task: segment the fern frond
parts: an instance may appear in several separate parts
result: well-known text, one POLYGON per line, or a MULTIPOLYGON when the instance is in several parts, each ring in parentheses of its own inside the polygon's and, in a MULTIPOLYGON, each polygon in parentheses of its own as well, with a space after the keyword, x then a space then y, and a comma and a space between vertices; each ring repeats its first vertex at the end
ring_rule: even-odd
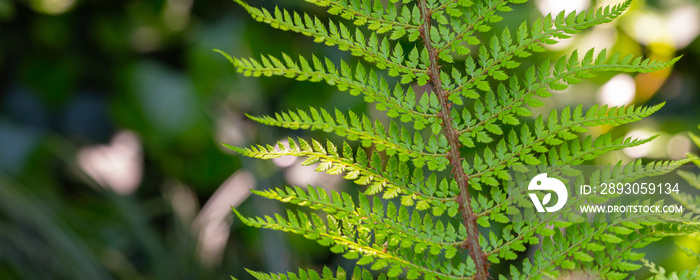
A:
MULTIPOLYGON (((616 126, 637 121, 659 110, 666 103, 661 103, 656 105, 647 107, 642 106, 636 107, 632 105, 625 107, 611 107, 594 105, 584 115, 581 104, 571 111, 569 105, 563 109, 560 116, 554 109, 550 114, 546 124, 541 116, 536 119, 534 126, 535 138, 544 140, 534 143, 532 148, 539 153, 547 151, 543 144, 556 145, 562 143, 562 140, 569 140, 576 137, 574 133, 582 133, 588 131, 587 127, 606 125, 616 126)), ((474 147, 474 141, 488 143, 492 141, 492 135, 497 136, 503 134, 501 127, 503 124, 516 125, 520 122, 511 114, 503 114, 497 119, 496 115, 501 112, 493 113, 492 109, 499 110, 498 105, 494 105, 487 96, 486 103, 476 102, 474 108, 476 120, 467 109, 463 110, 461 118, 462 124, 459 131, 462 144, 468 147, 474 147)), ((523 143, 532 142, 530 128, 522 124, 520 135, 523 143)), ((508 146, 512 149, 518 149, 518 137, 514 135, 508 135, 508 146)))
POLYGON ((658 239, 648 230, 637 233, 630 229, 622 226, 622 222, 617 223, 591 225, 586 223, 567 228, 566 234, 557 231, 551 239, 547 238, 543 239, 543 250, 535 253, 542 255, 542 261, 535 264, 536 271, 532 274, 534 278, 548 276, 559 276, 559 271, 555 268, 560 267, 566 270, 573 270, 577 268, 586 268, 602 279, 625 279, 629 271, 637 269, 642 266, 634 262, 644 256, 631 250, 658 239), (627 233, 621 237, 619 232, 627 233), (623 238, 631 242, 622 242, 623 238))
MULTIPOLYGON (((255 278, 259 280, 290 280, 303 279, 326 280, 346 280, 346 274, 343 268, 339 266, 335 274, 327 267, 324 266, 322 274, 319 273, 312 269, 299 269, 299 272, 295 274, 296 273, 289 272, 285 274, 281 273, 265 273, 254 271, 247 269, 245 270, 249 273, 255 278)), ((362 279, 359 277, 355 277, 354 274, 352 279, 362 279)))
MULTIPOLYGON (((476 100, 474 106, 474 115, 476 119, 473 126, 461 127, 469 131, 478 131, 479 127, 494 123, 498 120, 506 124, 518 124, 513 120, 516 115, 523 116, 531 116, 531 111, 522 107, 526 105, 533 108, 545 105, 539 98, 552 96, 548 89, 557 90, 563 90, 570 84, 579 82, 579 78, 587 78, 592 76, 592 72, 597 70, 604 71, 639 72, 652 72, 672 65, 678 58, 667 61, 656 61, 636 59, 632 62, 632 56, 628 56, 620 60, 617 54, 606 60, 606 50, 601 51, 594 64, 593 59, 593 49, 591 49, 582 60, 579 60, 575 51, 567 60, 564 56, 551 69, 548 62, 543 63, 538 67, 529 67, 525 73, 523 89, 517 79, 510 79, 508 88, 502 85, 497 86, 497 96, 490 93, 485 94, 485 101, 476 100)), ((491 90, 486 86, 485 91, 491 90)))
MULTIPOLYGON (((533 115, 532 109, 544 105, 541 99, 551 96, 550 90, 564 90, 599 71, 650 72, 671 66, 677 59, 656 61, 617 54, 609 56, 604 48, 597 56, 592 48, 579 58, 579 52, 524 69, 523 75, 509 73, 521 64, 516 60, 544 50, 543 44, 552 44, 592 26, 614 20, 630 6, 631 0, 593 11, 545 16, 530 25, 524 23, 513 33, 507 29, 482 42, 480 38, 511 9, 507 2, 520 3, 526 0, 402 0, 306 0, 344 19, 322 20, 305 13, 251 7, 242 0, 234 0, 256 19, 276 28, 300 33, 364 60, 352 66, 341 59, 337 64, 330 59, 264 55, 259 59, 226 58, 245 76, 282 76, 302 81, 323 82, 362 97, 392 118, 384 123, 361 114, 312 108, 249 118, 264 124, 294 129, 322 130, 374 149, 370 155, 361 147, 355 149, 345 142, 340 150, 332 143, 288 139, 289 143, 245 148, 226 146, 245 156, 265 159, 286 156, 306 157, 302 165, 317 165, 316 171, 337 175, 366 188, 355 203, 351 195, 310 186, 252 191, 263 197, 319 211, 320 214, 288 211, 286 217, 245 218, 233 210, 247 225, 296 233, 330 248, 335 253, 384 273, 380 276, 434 279, 489 279, 489 264, 514 260, 544 236, 543 246, 519 268, 512 266, 509 276, 501 275, 498 280, 556 278, 567 270, 582 269, 606 279, 625 278, 630 270, 638 269, 641 255, 633 250, 665 236, 672 236, 700 230, 700 219, 689 213, 684 215, 652 214, 595 215, 593 225, 570 206, 549 215, 538 215, 531 206, 517 213, 522 203, 530 203, 525 183, 529 174, 508 172, 507 168, 542 165, 554 166, 549 176, 565 175, 577 183, 628 182, 644 177, 668 173, 689 160, 610 165, 585 176, 570 167, 593 159, 604 153, 645 144, 657 136, 644 139, 618 138, 609 133, 596 137, 579 137, 590 127, 604 125, 615 126, 640 120, 662 108, 663 104, 647 107, 569 107, 535 118, 533 122, 522 123, 519 117, 533 115), (464 68, 454 66, 455 53, 464 59, 464 68), (432 84, 416 94, 414 84, 421 87, 432 84), (413 131, 399 123, 413 123, 413 131), (458 227, 452 218, 461 215, 458 227)), ((253 273, 259 279, 342 278, 342 269, 335 276, 328 268, 322 274, 303 270, 297 274, 280 275, 253 273)), ((604 203, 618 196, 597 194, 571 197, 567 204, 604 203)), ((356 269, 354 277, 372 278, 369 272, 356 269)), ((696 198, 680 196, 686 205, 694 203, 696 198)), ((648 200, 635 202, 648 205, 662 203, 648 200)))
POLYGON ((330 20, 327 26, 317 18, 313 18, 305 13, 290 12, 285 9, 280 9, 276 7, 273 13, 264 8, 255 8, 240 0, 234 0, 243 7, 255 20, 269 24, 271 27, 283 30, 290 30, 308 36, 314 37, 316 42, 323 42, 327 45, 332 46, 336 45, 340 50, 349 51, 354 56, 362 57, 368 62, 372 62, 380 69, 390 68, 390 75, 396 76, 400 73, 408 74, 419 77, 427 76, 425 69, 417 67, 418 59, 413 60, 405 58, 400 44, 396 44, 392 47, 387 38, 381 38, 374 32, 367 38, 359 28, 352 32, 344 24, 330 20))
POLYGON ((332 86, 336 86, 340 91, 348 91, 352 95, 363 94, 366 102, 371 103, 376 102, 378 110, 387 112, 390 117, 399 117, 403 122, 413 121, 415 129, 421 129, 428 125, 437 121, 436 113, 439 109, 438 101, 424 94, 418 101, 415 93, 411 87, 405 90, 398 84, 391 88, 385 79, 369 68, 361 63, 357 63, 353 71, 350 65, 341 60, 339 69, 327 58, 323 63, 316 56, 312 56, 311 63, 300 55, 298 63, 285 54, 282 54, 282 59, 272 56, 261 56, 260 61, 250 58, 233 58, 221 52, 227 57, 238 71, 246 76, 282 76, 302 81, 318 82, 323 81, 332 86))
MULTIPOLYGON (((632 1, 630 0, 612 7, 601 8, 597 10, 565 15, 563 11, 553 19, 551 14, 540 20, 536 21, 529 30, 525 22, 521 24, 516 33, 515 42, 509 30, 505 29, 500 36, 492 36, 488 50, 486 45, 481 43, 474 37, 469 37, 474 45, 480 45, 478 55, 479 68, 472 58, 468 57, 466 61, 466 69, 470 75, 456 81, 460 86, 450 92, 468 91, 462 94, 469 97, 474 96, 472 88, 485 88, 486 78, 491 76, 497 80, 504 80, 508 77, 502 69, 510 69, 518 67, 520 63, 512 60, 516 57, 525 57, 530 56, 532 52, 541 52, 546 50, 537 43, 550 44, 557 43, 553 38, 563 39, 569 38, 571 34, 575 34, 590 27, 598 24, 610 22, 619 16, 628 8, 632 1)), ((453 41, 446 44, 444 48, 451 48, 456 51, 455 45, 459 46, 463 34, 459 34, 453 41)), ((459 53, 464 54, 464 50, 459 53)))
MULTIPOLYGON (((561 275, 557 267, 567 270, 581 269, 604 279, 625 279, 630 271, 639 269, 641 265, 635 262, 643 258, 645 254, 633 251, 633 250, 659 240, 663 235, 656 230, 642 226, 652 220, 659 222, 671 217, 663 214, 652 215, 651 220, 647 214, 632 214, 613 217, 611 223, 581 223, 566 228, 566 232, 547 230, 553 238, 543 238, 542 250, 535 253, 535 260, 532 264, 525 262, 522 273, 512 266, 513 279, 538 279, 542 277, 556 278, 561 275)), ((511 248, 507 246, 503 246, 488 253, 502 252, 511 248)), ((521 243, 516 243, 520 249, 524 248, 521 243)), ((697 230, 697 224, 693 229, 688 231, 697 230)), ((537 237, 533 241, 537 243, 537 237)))
POLYGON ((663 161, 654 161, 646 164, 642 164, 642 160, 640 159, 632 163, 626 165, 618 164, 604 168, 593 173, 591 180, 592 183, 597 184, 607 181, 613 180, 617 180, 621 182, 628 182, 642 178, 662 175, 673 171, 689 161, 688 159, 671 160, 663 161), (600 173, 600 177, 598 177, 597 173, 600 173))
POLYGON ((700 279, 700 266, 693 269, 685 270, 678 272, 673 272, 668 276, 666 276, 666 272, 664 268, 656 265, 653 263, 645 259, 641 259, 642 262, 649 270, 654 276, 651 280, 685 280, 700 279))
POLYGON ((333 190, 330 196, 321 188, 316 188, 309 186, 306 191, 298 187, 287 187, 286 190, 280 189, 252 192, 266 198, 294 204, 315 209, 320 209, 340 219, 345 219, 351 223, 365 226, 372 229, 376 243, 383 243, 392 248, 412 248, 417 253, 430 252, 431 255, 438 255, 444 252, 444 257, 451 260, 457 252, 456 248, 466 236, 466 230, 462 224, 456 228, 449 221, 446 226, 439 219, 436 223, 429 214, 423 217, 415 210, 411 213, 409 209, 404 206, 397 206, 389 201, 385 210, 379 197, 370 198, 361 193, 359 199, 359 205, 356 206, 352 198, 344 192, 342 196, 333 190))
MULTIPOLYGON (((313 269, 299 269, 298 273, 289 272, 286 274, 279 273, 279 274, 271 273, 269 274, 245 269, 258 280, 295 280, 299 279, 326 280, 344 280, 348 279, 345 270, 339 266, 334 276, 332 271, 328 267, 324 267, 321 275, 313 269)), ((356 266, 350 278, 352 280, 374 280, 375 278, 369 270, 356 266)), ((382 273, 375 279, 386 279, 386 274, 382 273)), ((389 279, 396 279, 394 276, 389 279)))
POLYGON ((354 25, 359 26, 366 25, 368 29, 373 30, 380 34, 391 31, 391 39, 398 39, 408 33, 411 38, 418 38, 419 26, 413 23, 420 22, 420 18, 412 17, 416 13, 411 13, 407 5, 402 5, 400 15, 398 11, 391 7, 385 8, 380 1, 371 1, 359 2, 343 0, 304 0, 307 2, 315 4, 322 7, 328 7, 328 13, 334 15, 338 15, 347 20, 352 20, 354 25))
MULTIPOLYGON (((453 217, 457 211, 457 205, 454 200, 456 196, 456 186, 444 179, 438 186, 435 174, 431 174, 426 182, 420 167, 415 169, 412 177, 406 163, 398 161, 395 156, 390 157, 385 163, 375 151, 369 159, 362 148, 358 148, 356 154, 347 143, 343 143, 343 157, 339 155, 335 146, 330 141, 325 148, 317 141, 313 140, 311 146, 304 139, 298 139, 298 145, 293 139, 289 139, 289 146, 280 143, 278 150, 271 146, 264 147, 259 145, 245 149, 224 144, 227 147, 245 156, 263 159, 268 159, 286 156, 307 157, 301 165, 311 165, 318 162, 317 172, 325 172, 332 175, 345 174, 343 178, 352 181, 357 184, 367 186, 366 193, 370 195, 382 193, 385 199, 401 196, 402 204, 408 206, 416 205, 417 209, 422 210, 429 209, 432 205, 434 213, 442 213, 446 211, 453 217)), ((439 157, 430 159, 431 162, 439 161, 439 157)))
MULTIPOLYGON (((483 157, 475 157, 473 168, 467 165, 467 171, 488 172, 494 172, 498 171, 497 167, 505 168, 519 163, 532 164, 541 164, 530 152, 545 153, 550 150, 546 145, 555 146, 565 143, 570 144, 565 147, 565 155, 572 153, 573 159, 561 163, 578 164, 585 160, 589 160, 603 153, 624 148, 643 144, 648 141, 630 141, 617 139, 614 145, 611 138, 599 138, 593 142, 589 136, 581 143, 573 132, 580 133, 588 131, 586 127, 590 127, 602 125, 610 125, 614 126, 637 121, 655 112, 662 107, 663 103, 649 107, 611 107, 594 105, 584 116, 580 105, 571 112, 568 106, 562 110, 560 117, 554 109, 550 114, 546 124, 541 117, 537 118, 534 125, 534 136, 530 131, 528 124, 522 124, 519 136, 513 130, 497 144, 495 154, 500 155, 496 159, 494 152, 488 147, 484 149, 483 157)), ((460 138, 462 144, 468 147, 475 147, 473 138, 480 142, 487 142, 492 138, 484 131, 475 126, 474 130, 464 129, 460 138)), ((500 127, 496 124, 484 124, 488 131, 496 135, 503 134, 500 127)), ((462 115, 464 122, 468 124, 473 122, 468 112, 462 115)), ((556 165, 553 161, 550 165, 556 165)))
POLYGON ((657 138, 658 135, 642 139, 631 138, 631 137, 626 138, 622 137, 613 139, 609 133, 592 140, 590 136, 587 137, 582 141, 577 138, 566 142, 560 146, 559 150, 555 149, 550 149, 545 162, 549 165, 559 166, 560 165, 577 165, 612 151, 616 151, 645 144, 657 138))
POLYGON ((311 107, 308 112, 301 110, 284 112, 276 114, 274 118, 269 116, 257 117, 249 117, 258 122, 268 125, 296 129, 302 129, 323 130, 327 132, 333 132, 352 141, 360 139, 363 146, 368 147, 374 144, 378 151, 386 151, 387 155, 397 155, 400 161, 407 161, 411 158, 423 158, 439 156, 445 156, 447 148, 447 141, 442 135, 438 142, 433 134, 426 144, 420 133, 416 132, 413 136, 406 128, 401 127, 391 120, 387 134, 383 124, 377 120, 373 124, 365 114, 359 116, 350 110, 348 114, 349 119, 336 108, 334 117, 324 109, 316 109, 311 107))
POLYGON ((387 274, 390 277, 395 277, 405 272, 408 279, 414 279, 420 276, 428 277, 436 277, 444 279, 472 279, 464 275, 472 271, 462 262, 456 269, 450 262, 441 262, 433 255, 426 252, 419 253, 410 248, 397 248, 395 252, 388 252, 382 243, 370 242, 372 229, 363 224, 353 223, 352 218, 338 219, 331 215, 326 215, 327 223, 317 215, 312 213, 308 215, 302 212, 295 213, 290 210, 287 211, 287 219, 276 213, 274 218, 267 216, 263 218, 247 218, 241 215, 236 209, 232 208, 234 212, 243 223, 251 227, 265 228, 289 232, 301 235, 308 239, 316 241, 323 246, 330 246, 332 252, 342 254, 347 259, 358 259, 357 265, 370 265, 372 270, 390 269, 387 274))
MULTIPOLYGON (((264 159, 269 159, 284 156, 307 157, 307 160, 302 164, 309 165, 322 161, 318 171, 324 173, 327 169, 329 174, 334 175, 340 174, 344 171, 352 172, 358 170, 365 172, 370 172, 365 169, 368 165, 375 170, 381 171, 384 163, 378 153, 375 151, 369 160, 362 149, 358 149, 356 161, 353 161, 353 157, 352 150, 347 143, 343 143, 343 151, 344 157, 340 157, 336 146, 328 140, 327 145, 327 149, 316 140, 312 140, 312 145, 309 145, 304 139, 299 139, 298 145, 291 138, 289 148, 281 144, 279 150, 271 146, 265 147, 259 145, 255 147, 244 149, 227 145, 225 146, 238 152, 246 156, 264 159), (340 165, 335 169, 331 171, 331 165, 340 165)), ((427 165, 430 170, 443 171, 449 163, 444 157, 434 156, 431 155, 418 155, 411 161, 413 165, 419 168, 427 165)), ((392 156, 387 162, 389 168, 386 175, 392 175, 393 171, 408 172, 408 166, 397 166, 406 162, 403 161, 396 162, 396 157, 392 156)), ((437 148, 436 144, 432 145, 437 148)))

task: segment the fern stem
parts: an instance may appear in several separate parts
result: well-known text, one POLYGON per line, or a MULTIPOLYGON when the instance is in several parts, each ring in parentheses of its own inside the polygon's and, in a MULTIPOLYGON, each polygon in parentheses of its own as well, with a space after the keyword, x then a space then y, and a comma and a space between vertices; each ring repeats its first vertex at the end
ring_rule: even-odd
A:
POLYGON ((461 247, 466 247, 470 256, 473 260, 476 266, 476 271, 474 278, 478 280, 486 280, 488 276, 488 265, 487 257, 478 243, 479 237, 479 233, 476 221, 477 217, 471 207, 471 199, 468 190, 469 188, 468 177, 463 168, 462 163, 462 158, 459 149, 460 142, 458 133, 450 113, 451 104, 448 100, 448 95, 440 78, 438 59, 439 52, 434 47, 431 42, 430 36, 431 28, 431 16, 432 12, 427 5, 426 0, 419 0, 418 5, 423 21, 420 30, 420 34, 429 56, 430 62, 428 67, 428 71, 430 79, 441 106, 439 114, 444 132, 450 146, 447 156, 452 166, 452 173, 459 187, 460 192, 458 197, 458 201, 464 225, 467 230, 467 237, 461 247))

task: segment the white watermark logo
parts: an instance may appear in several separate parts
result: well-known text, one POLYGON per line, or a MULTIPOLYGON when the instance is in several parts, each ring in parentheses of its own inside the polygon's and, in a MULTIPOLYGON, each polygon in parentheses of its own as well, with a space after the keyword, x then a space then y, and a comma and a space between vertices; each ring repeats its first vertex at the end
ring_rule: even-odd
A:
POLYGON ((554 212, 563 208, 568 198, 568 191, 565 185, 559 180, 555 178, 548 178, 546 173, 541 173, 534 177, 530 182, 528 186, 528 190, 539 190, 554 191, 558 197, 557 202, 555 205, 548 207, 542 207, 551 201, 551 193, 547 193, 543 198, 542 203, 535 193, 528 193, 532 201, 538 212, 548 212, 554 212))

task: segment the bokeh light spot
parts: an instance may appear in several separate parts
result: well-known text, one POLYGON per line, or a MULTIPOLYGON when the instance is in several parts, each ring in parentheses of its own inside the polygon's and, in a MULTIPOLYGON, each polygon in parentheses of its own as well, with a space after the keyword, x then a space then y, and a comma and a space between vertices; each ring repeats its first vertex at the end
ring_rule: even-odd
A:
POLYGON ((101 145, 85 147, 78 151, 77 160, 80 167, 83 171, 100 185, 112 189, 115 193, 126 195, 133 193, 138 187, 142 179, 143 167, 143 158, 141 145, 137 135, 129 131, 123 131, 116 134, 109 145, 101 145))
POLYGON ((574 11, 578 12, 582 11, 590 6, 590 0, 565 0, 567 1, 559 0, 538 0, 536 2, 538 8, 543 15, 551 14, 556 15, 562 11, 563 11, 567 14, 574 11))
POLYGON ((35 0, 31 2, 31 7, 40 12, 52 15, 56 15, 64 13, 71 9, 75 3, 75 0, 35 0))
POLYGON ((601 104, 605 104, 611 106, 623 106, 631 104, 634 100, 636 89, 634 78, 625 74, 618 74, 611 79, 600 88, 598 92, 598 99, 601 104))
POLYGON ((641 11, 633 12, 624 23, 623 28, 638 42, 645 45, 657 43, 666 44, 677 49, 682 49, 689 45, 700 33, 700 9, 695 6, 683 6, 666 13, 647 11, 641 11))
MULTIPOLYGON (((297 158, 293 156, 280 156, 282 157, 274 158, 272 159, 273 163, 279 167, 283 167, 282 168, 291 166, 292 165, 296 162, 297 158)), ((288 139, 283 139, 277 142, 280 143, 286 147, 288 147, 289 143, 288 139)), ((279 144, 278 144, 274 147, 279 150, 280 148, 279 144)))
MULTIPOLYGON (((641 145, 627 148, 623 149, 623 152, 628 156, 632 158, 640 158, 648 155, 653 150, 654 146, 653 147, 653 141, 641 145)), ((645 130, 631 130, 624 138, 641 139, 646 139, 655 135, 653 132, 645 130)))
POLYGON ((201 262, 205 265, 210 266, 214 266, 220 263, 227 243, 230 232, 230 228, 232 221, 231 216, 232 214, 231 207, 236 208, 250 195, 250 189, 255 188, 256 181, 254 176, 250 172, 243 170, 239 170, 229 177, 217 190, 205 204, 193 222, 193 231, 198 237, 197 249, 201 262))
POLYGON ((687 153, 689 153, 692 147, 692 144, 690 140, 687 136, 682 134, 679 134, 672 137, 668 142, 667 146, 667 150, 668 156, 672 159, 680 159, 686 156, 687 153))

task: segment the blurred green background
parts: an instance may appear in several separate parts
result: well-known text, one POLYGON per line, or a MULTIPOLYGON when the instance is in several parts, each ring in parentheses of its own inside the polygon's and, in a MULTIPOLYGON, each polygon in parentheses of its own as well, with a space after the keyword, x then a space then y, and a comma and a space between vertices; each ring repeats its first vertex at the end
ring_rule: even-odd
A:
MULTIPOLYGON (((309 105, 362 112, 381 119, 383 115, 356 98, 327 85, 276 78, 246 78, 236 73, 225 58, 211 50, 220 49, 235 56, 288 53, 350 59, 348 55, 298 34, 278 31, 249 18, 239 6, 229 0, 133 0, 111 1, 85 0, 0 0, 0 279, 199 279, 250 278, 243 268, 275 272, 326 265, 351 267, 351 263, 300 237, 272 231, 247 228, 232 219, 230 205, 250 215, 281 212, 283 205, 248 196, 248 189, 310 184, 330 188, 355 188, 333 176, 313 173, 313 167, 300 167, 294 159, 267 161, 244 159, 221 148, 220 142, 241 146, 279 141, 287 136, 326 137, 323 133, 277 129, 252 123, 244 114, 260 115, 309 105)), ((553 51, 531 58, 558 57, 578 48, 606 47, 629 54, 666 59, 679 55, 685 56, 671 70, 634 76, 605 74, 554 95, 541 112, 574 104, 589 105, 600 102, 617 105, 667 103, 661 111, 641 122, 615 129, 614 134, 641 137, 659 133, 663 135, 649 145, 608 155, 595 164, 634 160, 682 158, 687 152, 696 152, 685 133, 696 129, 700 119, 700 70, 700 3, 689 0, 639 1, 618 21, 595 28, 549 48, 553 51)), ((512 28, 524 20, 533 20, 544 12, 595 7, 618 1, 540 0, 516 7, 499 26, 512 28)), ((673 239, 648 247, 649 257, 670 270, 696 264, 676 251, 674 241, 699 250, 693 239, 673 239)), ((254 5, 305 10, 323 17, 322 10, 298 0, 249 1, 254 5)), ((598 135, 610 130, 604 127, 591 132, 598 135)))

